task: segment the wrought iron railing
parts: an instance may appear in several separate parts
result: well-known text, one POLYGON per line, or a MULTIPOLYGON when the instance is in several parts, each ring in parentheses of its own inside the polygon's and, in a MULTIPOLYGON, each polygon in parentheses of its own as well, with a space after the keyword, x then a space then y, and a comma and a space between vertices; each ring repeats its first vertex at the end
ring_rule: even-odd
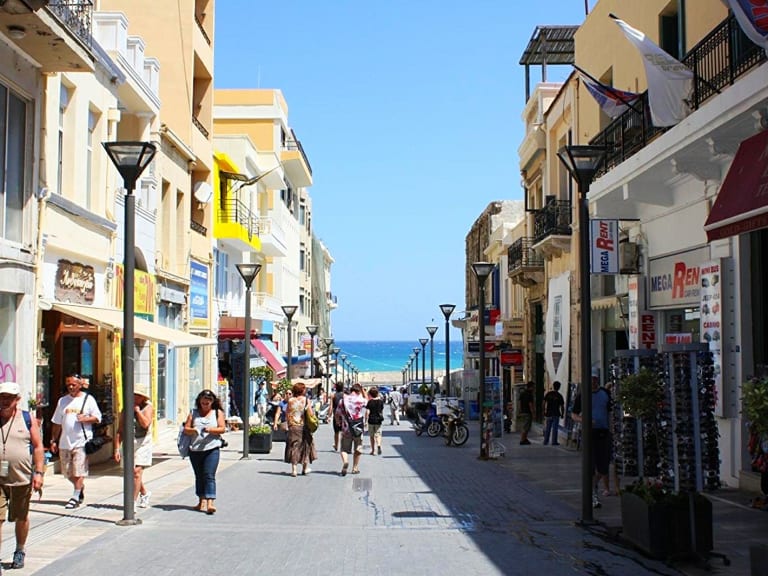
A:
POLYGON ((91 0, 51 0, 48 4, 48 9, 76 36, 89 48, 92 46, 92 25, 93 3, 91 0))
POLYGON ((258 235, 258 225, 253 216, 252 212, 247 205, 237 198, 225 198, 220 202, 217 218, 218 223, 225 224, 238 224, 249 231, 249 236, 258 235))
POLYGON ((190 228, 191 230, 200 234, 204 236, 207 236, 207 228, 203 225, 199 223, 194 220, 190 220, 190 228))
POLYGON ((571 202, 564 200, 551 200, 545 206, 534 213, 534 243, 537 243, 552 235, 567 236, 571 236, 571 223, 572 215, 571 202))
POLYGON ((194 17, 196 23, 204 38, 209 46, 211 45, 211 40, 207 33, 206 32, 201 21, 200 20, 196 14, 194 17))
MULTIPOLYGON (((750 41, 744 34, 734 16, 729 16, 687 53, 682 62, 694 72, 693 90, 688 104, 692 110, 697 110, 710 98, 726 87, 734 84, 739 77, 767 60, 765 51, 750 41)), ((668 129, 652 126, 647 91, 637 104, 612 121, 608 126, 591 140, 590 144, 606 146, 606 161, 598 175, 607 172, 646 146, 649 142, 668 129)))
POLYGON ((295 139, 287 139, 284 143, 284 148, 287 150, 298 150, 303 158, 307 166, 308 171, 312 176, 312 170, 311 165, 304 151, 300 141, 294 138, 295 139))
POLYGON ((530 237, 524 237, 515 241, 508 249, 508 274, 521 269, 538 268, 543 268, 544 264, 544 260, 542 256, 538 255, 533 248, 534 240, 530 237))
POLYGON ((197 128, 205 137, 207 139, 209 139, 209 133, 203 125, 198 119, 196 116, 192 115, 192 122, 197 128))

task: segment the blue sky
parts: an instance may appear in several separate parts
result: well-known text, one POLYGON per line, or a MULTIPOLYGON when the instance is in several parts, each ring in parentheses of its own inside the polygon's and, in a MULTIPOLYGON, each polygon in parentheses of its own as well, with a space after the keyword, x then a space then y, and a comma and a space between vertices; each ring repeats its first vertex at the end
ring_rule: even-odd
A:
MULTIPOLYGON (((279 88, 289 105, 289 119, 312 165, 314 181, 312 188, 314 231, 334 256, 331 288, 340 305, 332 314, 333 335, 339 340, 415 340, 427 336, 425 327, 435 321, 440 328, 434 340, 443 341, 444 320, 438 306, 444 302, 457 304, 455 319, 464 310, 465 237, 474 221, 492 200, 522 199, 517 154, 524 131, 520 115, 525 102, 524 68, 517 63, 537 25, 578 24, 584 20, 584 0, 551 0, 544 2, 513 0, 283 0, 276 1, 220 0, 216 3, 215 58, 216 88, 279 88)), ((549 67, 548 81, 561 80, 571 71, 566 67, 549 67)), ((540 70, 534 69, 532 82, 540 80, 540 70)), ((455 329, 450 338, 461 338, 455 329)))

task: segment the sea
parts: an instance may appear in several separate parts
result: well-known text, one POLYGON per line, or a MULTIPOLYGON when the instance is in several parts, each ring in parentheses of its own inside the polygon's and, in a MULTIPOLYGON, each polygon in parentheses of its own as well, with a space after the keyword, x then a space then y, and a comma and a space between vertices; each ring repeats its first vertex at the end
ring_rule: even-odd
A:
MULTIPOLYGON (((418 341, 338 341, 333 344, 341 349, 340 354, 346 354, 348 362, 352 363, 360 372, 395 372, 400 373, 409 361, 409 357, 413 352, 413 348, 419 348, 418 364, 421 372, 422 366, 421 346, 418 341)), ((434 340, 434 368, 436 375, 444 373, 446 361, 446 348, 445 341, 434 340)), ((450 367, 451 371, 459 369, 463 366, 463 345, 461 341, 452 341, 450 343, 450 367)), ((430 372, 430 343, 425 348, 425 372, 428 379, 430 372)))

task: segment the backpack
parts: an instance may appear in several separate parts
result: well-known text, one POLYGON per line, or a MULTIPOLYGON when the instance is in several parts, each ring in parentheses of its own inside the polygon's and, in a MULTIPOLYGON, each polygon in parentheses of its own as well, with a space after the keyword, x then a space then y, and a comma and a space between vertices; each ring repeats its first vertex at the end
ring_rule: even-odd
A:
POLYGON ((348 429, 353 438, 358 438, 362 436, 364 432, 364 418, 362 417, 353 419, 349 414, 345 408, 344 411, 344 416, 347 422, 348 429))

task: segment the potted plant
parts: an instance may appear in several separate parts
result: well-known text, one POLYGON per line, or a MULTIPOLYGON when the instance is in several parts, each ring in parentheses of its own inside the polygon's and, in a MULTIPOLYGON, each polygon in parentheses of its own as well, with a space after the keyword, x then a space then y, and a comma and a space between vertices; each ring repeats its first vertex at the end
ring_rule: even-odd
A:
POLYGON ((250 426, 249 429, 248 439, 249 445, 249 453, 270 453, 272 448, 272 430, 269 425, 265 424, 250 426))
MULTIPOLYGON (((644 462, 637 462, 641 476, 637 481, 623 488, 621 492, 622 537, 651 557, 666 558, 691 553, 691 533, 690 510, 693 506, 696 537, 696 548, 699 553, 712 550, 712 513, 711 502, 699 494, 675 493, 664 488, 661 482, 654 478, 642 479, 643 470, 654 466, 646 466, 644 462)), ((665 397, 664 384, 656 373, 646 368, 642 368, 636 373, 628 375, 620 380, 617 398, 624 413, 640 422, 645 431, 640 436, 647 446, 654 446, 653 454, 661 454, 662 446, 659 424, 660 407, 665 397)))
MULTIPOLYGON (((748 449, 750 457, 752 471, 761 474, 761 485, 765 485, 764 481, 768 473, 768 378, 753 378, 742 384, 742 396, 743 408, 742 413, 746 422, 749 432, 748 449)), ((754 508, 768 510, 768 497, 757 497, 751 501, 754 508)))

